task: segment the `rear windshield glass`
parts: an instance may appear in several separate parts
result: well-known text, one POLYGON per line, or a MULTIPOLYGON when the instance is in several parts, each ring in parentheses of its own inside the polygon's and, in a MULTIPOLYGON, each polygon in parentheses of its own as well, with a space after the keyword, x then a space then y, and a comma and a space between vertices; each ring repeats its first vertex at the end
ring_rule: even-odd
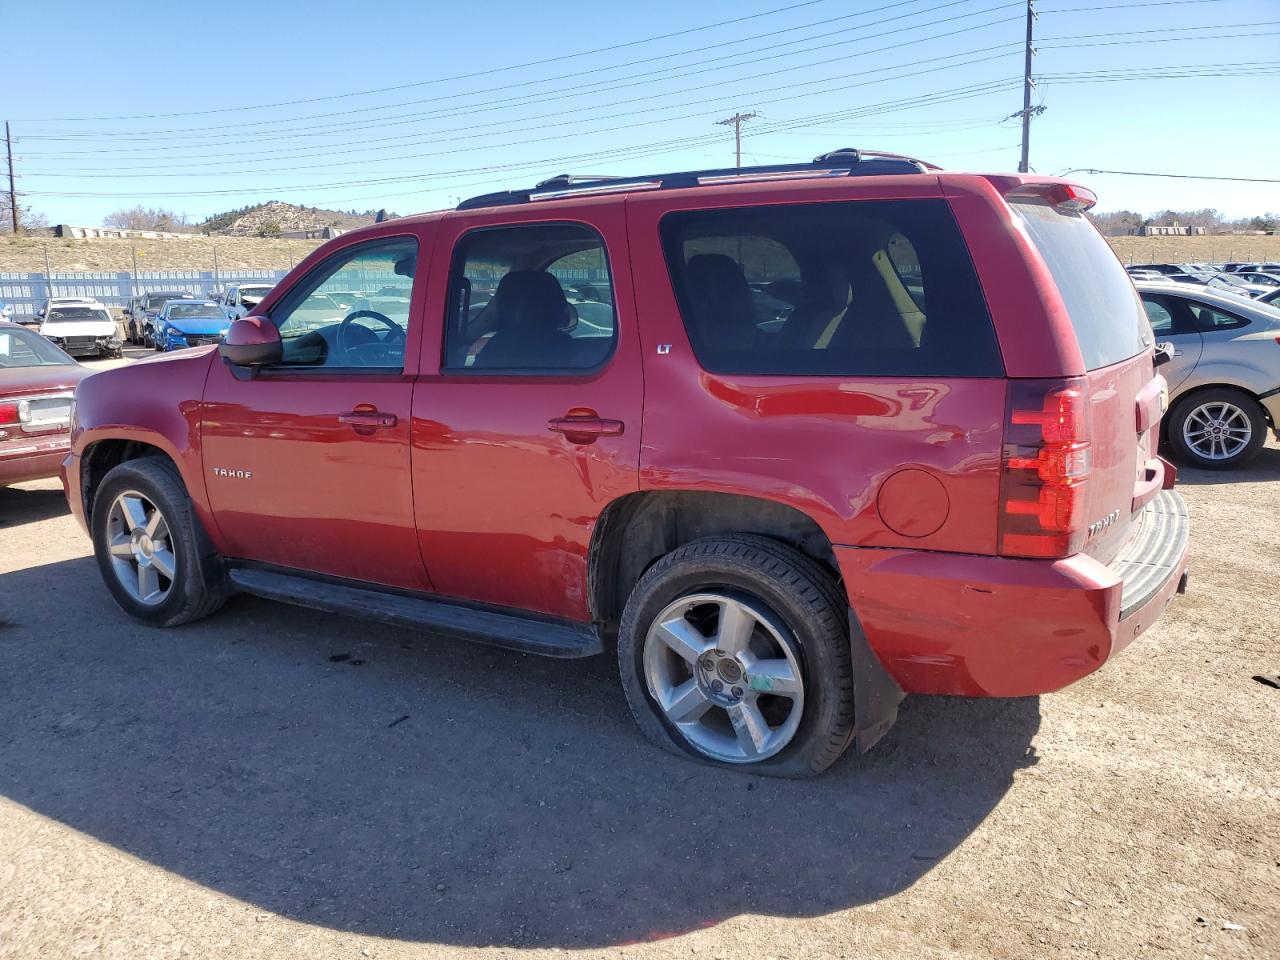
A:
POLYGON ((1104 239, 1082 214, 1062 212, 1045 202, 1029 201, 1012 204, 1045 262, 1060 292, 1073 327, 1087 368, 1091 370, 1117 363, 1141 353, 1154 339, 1130 278, 1104 239))
POLYGON ((733 374, 990 377, 1003 375, 1003 367, 991 321, 963 239, 944 200, 922 199, 801 204, 673 213, 662 219, 663 242, 681 312, 698 360, 708 371, 733 374))
POLYGON ((0 328, 0 369, 52 365, 68 365, 76 363, 73 359, 40 335, 20 329, 0 328))

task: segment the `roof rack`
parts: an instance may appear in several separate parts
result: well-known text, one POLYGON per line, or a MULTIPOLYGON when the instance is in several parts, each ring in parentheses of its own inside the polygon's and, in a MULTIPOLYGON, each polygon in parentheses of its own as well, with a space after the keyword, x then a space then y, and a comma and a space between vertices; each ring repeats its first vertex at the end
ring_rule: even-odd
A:
POLYGON ((463 210, 558 199, 563 197, 680 188, 721 184, 779 180, 923 173, 941 168, 917 159, 893 153, 842 148, 816 157, 811 163, 784 164, 681 172, 632 177, 618 176, 589 176, 562 174, 540 182, 530 189, 501 191, 473 197, 458 203, 457 210, 463 210))

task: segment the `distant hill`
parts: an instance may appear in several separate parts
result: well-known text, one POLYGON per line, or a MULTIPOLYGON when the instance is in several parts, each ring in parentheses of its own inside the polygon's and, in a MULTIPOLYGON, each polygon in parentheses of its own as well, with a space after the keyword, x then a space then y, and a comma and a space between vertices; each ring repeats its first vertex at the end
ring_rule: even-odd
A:
POLYGON ((197 226, 200 231, 211 234, 230 236, 260 236, 265 237, 301 230, 315 230, 328 227, 350 230, 375 222, 376 210, 363 213, 346 212, 299 206, 278 201, 271 201, 214 215, 197 226))

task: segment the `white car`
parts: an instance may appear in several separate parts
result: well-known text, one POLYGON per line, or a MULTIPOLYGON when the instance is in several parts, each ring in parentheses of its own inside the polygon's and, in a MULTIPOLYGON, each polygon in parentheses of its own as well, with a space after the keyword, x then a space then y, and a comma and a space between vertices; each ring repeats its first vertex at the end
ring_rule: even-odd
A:
POLYGON ((270 291, 274 285, 270 283, 243 283, 229 286, 218 301, 222 306, 229 320, 235 320, 248 314, 270 291))
POLYGON ((57 298, 48 302, 41 312, 39 333, 71 355, 90 355, 119 357, 123 355, 123 343, 119 336, 117 326, 105 306, 95 300, 68 302, 63 298, 57 298))

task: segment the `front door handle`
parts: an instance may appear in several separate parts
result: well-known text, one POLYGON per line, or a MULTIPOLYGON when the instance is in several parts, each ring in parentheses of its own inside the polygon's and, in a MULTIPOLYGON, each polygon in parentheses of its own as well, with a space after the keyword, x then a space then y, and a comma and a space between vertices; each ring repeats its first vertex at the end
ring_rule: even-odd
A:
POLYGON ((548 421, 548 429, 563 435, 571 442, 581 444, 593 443, 599 436, 618 436, 623 434, 625 425, 623 421, 603 418, 596 416, 571 415, 564 417, 554 418, 548 421))
POLYGON ((340 414, 338 418, 340 423, 358 428, 390 428, 396 426, 398 420, 395 414, 378 412, 374 410, 356 410, 348 413, 340 414))

